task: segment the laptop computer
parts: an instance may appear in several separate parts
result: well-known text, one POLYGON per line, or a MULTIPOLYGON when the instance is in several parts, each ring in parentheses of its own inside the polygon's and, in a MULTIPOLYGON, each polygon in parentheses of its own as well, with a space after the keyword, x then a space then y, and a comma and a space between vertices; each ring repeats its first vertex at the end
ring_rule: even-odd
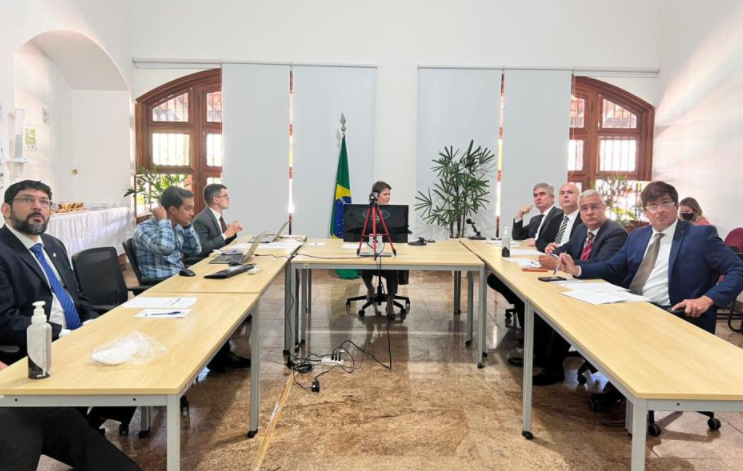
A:
MULTIPOLYGON (((261 243, 272 243, 278 241, 289 222, 290 221, 285 221, 280 227, 278 231, 274 234, 268 234, 264 233, 262 237, 261 243)), ((253 238, 248 241, 248 243, 253 243, 256 238, 253 238)))
POLYGON ((246 263, 253 255, 256 251, 265 234, 265 232, 256 237, 247 253, 238 252, 240 253, 224 253, 216 257, 214 260, 210 261, 210 264, 228 264, 233 265, 246 263))

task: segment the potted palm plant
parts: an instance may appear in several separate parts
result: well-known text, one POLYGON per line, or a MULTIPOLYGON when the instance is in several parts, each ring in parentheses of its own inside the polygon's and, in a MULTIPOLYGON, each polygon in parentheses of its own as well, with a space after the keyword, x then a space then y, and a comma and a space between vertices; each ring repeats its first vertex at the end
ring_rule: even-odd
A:
POLYGON ((491 170, 496 157, 489 148, 476 147, 472 139, 465 152, 461 153, 461 149, 453 150, 453 146, 445 147, 437 159, 433 159, 434 164, 432 168, 438 179, 433 188, 429 188, 426 193, 419 191, 416 200, 415 209, 421 212, 421 217, 426 223, 443 227, 448 229, 450 238, 458 238, 463 236, 466 219, 486 207, 489 200, 490 187, 488 174, 491 170))
POLYGON ((148 169, 141 166, 135 176, 135 185, 131 187, 125 192, 124 197, 134 194, 135 200, 135 217, 137 217, 137 222, 140 222, 140 218, 136 214, 136 210, 139 205, 137 200, 138 196, 142 197, 141 201, 147 209, 151 209, 153 205, 158 203, 163 191, 169 187, 174 186, 184 187, 187 183, 189 175, 181 174, 159 174, 154 164, 148 169))

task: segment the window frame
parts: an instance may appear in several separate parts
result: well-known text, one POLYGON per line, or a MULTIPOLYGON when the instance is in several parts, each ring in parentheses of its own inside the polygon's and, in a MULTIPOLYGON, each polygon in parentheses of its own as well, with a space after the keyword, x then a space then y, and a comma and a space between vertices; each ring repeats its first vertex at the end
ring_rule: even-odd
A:
POLYGON ((135 100, 136 160, 137 168, 151 168, 153 163, 151 134, 156 133, 189 133, 189 166, 157 166, 158 174, 186 174, 191 176, 191 190, 195 195, 195 212, 201 211, 205 205, 201 196, 208 177, 221 177, 222 167, 208 166, 206 160, 206 135, 213 133, 222 134, 222 122, 207 122, 207 113, 206 94, 221 90, 221 69, 211 69, 182 77, 160 86, 144 94, 135 100), (152 109, 165 102, 185 93, 189 95, 188 114, 189 112, 189 122, 163 121, 153 121, 152 109))
POLYGON ((571 182, 581 183, 583 188, 589 188, 599 179, 613 175, 624 175, 628 180, 649 181, 652 177, 652 162, 655 106, 616 86, 588 77, 574 77, 573 95, 586 101, 584 123, 584 128, 569 128, 569 140, 584 140, 583 169, 578 171, 569 171, 567 179, 571 182), (637 156, 635 171, 630 172, 610 171, 599 171, 600 139, 607 137, 637 137, 637 156), (637 128, 601 128, 602 104, 604 99, 612 102, 637 116, 637 128))

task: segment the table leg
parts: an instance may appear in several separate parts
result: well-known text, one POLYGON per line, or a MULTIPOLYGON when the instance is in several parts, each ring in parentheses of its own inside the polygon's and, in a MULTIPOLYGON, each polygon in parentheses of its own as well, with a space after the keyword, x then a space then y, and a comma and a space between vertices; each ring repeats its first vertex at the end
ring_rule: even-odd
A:
POLYGON ((294 307, 292 304, 293 282, 294 272, 291 263, 287 263, 285 269, 285 304, 284 308, 285 312, 284 321, 284 344, 283 355, 290 355, 291 343, 291 333, 292 329, 290 327, 294 307))
POLYGON ((303 344, 306 340, 306 332, 307 310, 308 303, 309 293, 308 287, 309 269, 302 269, 302 279, 301 284, 302 288, 302 301, 300 313, 300 330, 299 328, 300 335, 299 340, 299 344, 303 344))
POLYGON ((461 314, 461 271, 454 271, 454 302, 453 311, 455 315, 461 314))
POLYGON ((638 399, 633 405, 632 410, 632 444, 631 467, 631 471, 643 471, 645 468, 645 457, 647 422, 647 401, 638 399))
POLYGON ((474 311, 474 279, 473 272, 469 271, 467 273, 467 336, 466 345, 471 345, 473 337, 474 321, 473 317, 474 311))
POLYGON ((180 465, 180 398, 176 395, 171 395, 166 398, 167 432, 167 471, 180 471, 180 465))
POLYGON ((480 368, 484 367, 484 359, 487 355, 486 333, 487 319, 487 290, 486 277, 487 273, 485 268, 481 267, 479 274, 479 305, 478 332, 479 366, 480 368))
POLYGON ((307 270, 308 282, 308 291, 307 295, 308 299, 307 306, 307 312, 311 314, 312 304, 312 270, 307 270))
POLYGON ((532 386, 533 364, 534 332, 534 319, 535 315, 530 302, 525 302, 525 342, 523 372, 523 428, 522 435, 528 439, 532 439, 533 435, 531 431, 532 386))
POLYGON ((143 438, 149 435, 151 428, 151 416, 152 408, 149 406, 143 406, 140 408, 141 414, 141 425, 140 429, 139 436, 143 438))
POLYGON ((294 342, 295 346, 299 346, 299 331, 300 325, 299 320, 300 316, 301 288, 299 281, 299 278, 301 274, 302 269, 295 269, 294 272, 295 273, 293 278, 295 293, 294 316, 293 324, 294 334, 294 342))
POLYGON ((260 300, 253 310, 253 316, 250 341, 251 345, 251 363, 250 386, 250 428, 247 435, 248 438, 252 438, 257 434, 259 422, 260 394, 259 380, 260 368, 260 300))

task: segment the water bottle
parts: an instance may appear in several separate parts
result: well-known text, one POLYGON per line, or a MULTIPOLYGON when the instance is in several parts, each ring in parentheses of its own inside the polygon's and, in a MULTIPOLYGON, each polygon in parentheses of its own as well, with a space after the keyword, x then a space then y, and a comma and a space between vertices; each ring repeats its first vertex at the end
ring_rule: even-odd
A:
POLYGON ((31 323, 27 330, 28 373, 29 379, 41 379, 50 376, 52 363, 52 329, 50 324, 48 324, 46 316, 44 312, 44 301, 38 301, 33 303, 35 307, 31 323))
POLYGON ((511 233, 511 228, 506 226, 503 230, 502 239, 502 257, 510 257, 511 233))

